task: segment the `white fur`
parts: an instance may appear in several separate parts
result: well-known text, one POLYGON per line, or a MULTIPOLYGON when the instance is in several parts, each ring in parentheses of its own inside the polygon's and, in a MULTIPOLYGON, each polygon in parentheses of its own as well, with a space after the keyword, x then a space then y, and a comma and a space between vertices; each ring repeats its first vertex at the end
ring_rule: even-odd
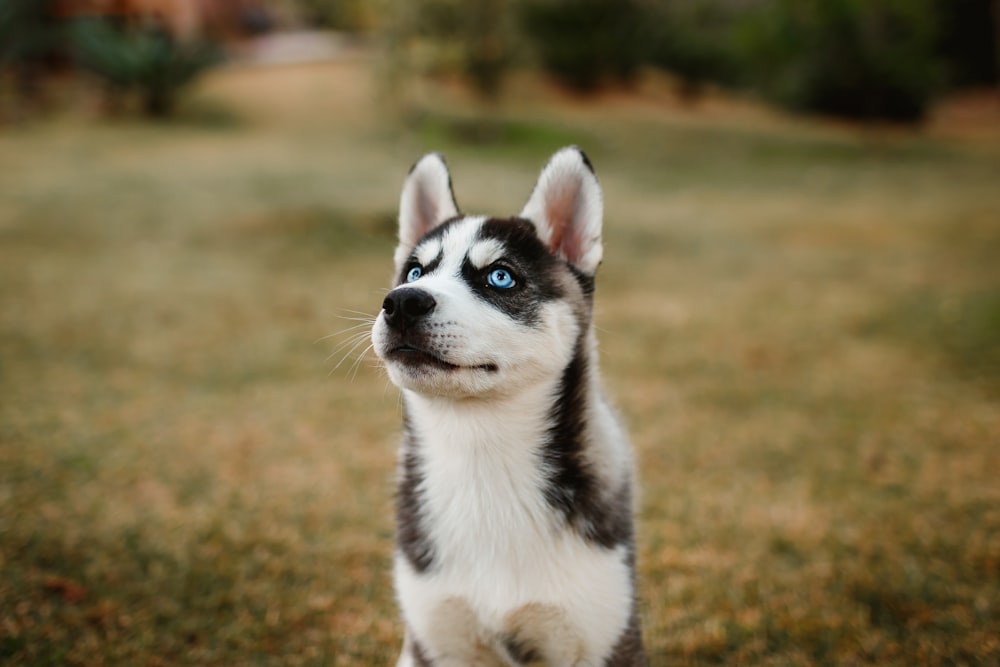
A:
POLYGON ((494 239, 486 239, 488 240, 477 241, 468 251, 468 258, 472 265, 478 268, 482 268, 501 259, 505 249, 504 245, 500 242, 494 239))

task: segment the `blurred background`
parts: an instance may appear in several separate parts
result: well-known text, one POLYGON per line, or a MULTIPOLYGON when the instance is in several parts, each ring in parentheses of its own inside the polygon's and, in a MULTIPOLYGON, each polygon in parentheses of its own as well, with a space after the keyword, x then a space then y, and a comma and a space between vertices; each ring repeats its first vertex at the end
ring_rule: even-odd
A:
POLYGON ((70 78, 83 78, 102 89, 104 111, 114 111, 133 97, 143 113, 153 116, 171 115, 181 94, 200 74, 223 61, 248 65, 334 60, 350 45, 385 61, 383 76, 401 105, 413 104, 398 87, 414 75, 459 76, 484 103, 500 99, 507 76, 524 68, 540 69, 568 88, 585 94, 609 85, 634 83, 645 68, 671 73, 680 96, 693 103, 708 87, 722 85, 791 109, 851 118, 920 122, 938 99, 961 89, 996 86, 1000 60, 998 8, 993 0, 853 2, 849 0, 696 0, 689 2, 642 0, 604 1, 496 0, 466 3, 451 0, 113 0, 6 1, 0 12, 0 57, 4 67, 5 115, 15 118, 51 110, 67 102, 52 90, 70 78))
POLYGON ((504 216, 520 210, 549 154, 570 143, 586 149, 605 188, 605 256, 595 297, 604 379, 633 435, 638 461, 639 572, 644 630, 652 664, 1000 665, 1000 1, 986 0, 0 0, 0 663, 15 665, 391 665, 402 639, 390 578, 398 398, 368 349, 368 332, 390 279, 399 189, 410 165, 429 149, 446 153, 461 209, 504 216))

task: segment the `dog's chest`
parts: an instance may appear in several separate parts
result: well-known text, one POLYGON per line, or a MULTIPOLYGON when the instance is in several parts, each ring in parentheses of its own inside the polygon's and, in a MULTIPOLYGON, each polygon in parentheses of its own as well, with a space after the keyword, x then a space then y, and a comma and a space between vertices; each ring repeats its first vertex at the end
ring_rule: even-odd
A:
MULTIPOLYGON (((414 438, 422 450, 421 514, 433 554, 433 565, 419 574, 405 557, 397 561, 396 584, 405 615, 418 636, 429 638, 438 650, 437 638, 468 634, 489 642, 519 637, 532 639, 526 645, 541 646, 542 637, 553 637, 558 646, 576 656, 598 655, 618 634, 630 611, 630 573, 623 547, 608 550, 591 544, 566 525, 564 518, 547 503, 544 490, 549 478, 538 449, 546 443, 548 419, 525 410, 476 416, 474 429, 460 414, 435 415, 411 413, 409 421, 420 434, 414 438)), ((556 660, 556 664, 574 664, 575 660, 556 660)))
POLYGON ((546 549, 559 529, 559 518, 545 501, 546 472, 539 451, 544 444, 546 423, 545 416, 524 411, 480 412, 468 415, 457 409, 442 414, 414 415, 413 422, 423 427, 414 440, 420 442, 422 483, 419 495, 424 524, 442 567, 468 568, 520 568, 524 554, 546 549))

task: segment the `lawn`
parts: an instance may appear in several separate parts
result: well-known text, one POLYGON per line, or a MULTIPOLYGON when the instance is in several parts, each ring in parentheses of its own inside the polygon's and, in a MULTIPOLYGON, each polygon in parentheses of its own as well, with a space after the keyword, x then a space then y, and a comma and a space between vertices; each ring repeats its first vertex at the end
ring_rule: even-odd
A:
POLYGON ((598 282, 596 314, 606 383, 630 428, 639 459, 639 569, 644 629, 652 665, 998 665, 1000 656, 1000 141, 988 133, 854 129, 710 99, 699 109, 678 108, 654 85, 583 102, 549 90, 528 79, 516 81, 491 144, 469 144, 467 101, 452 84, 422 86, 422 112, 403 130, 361 61, 286 69, 219 71, 203 81, 177 120, 166 124, 102 120, 83 110, 0 130, 0 663, 15 665, 371 665, 392 663, 401 640, 389 573, 392 544, 392 485, 400 411, 395 389, 352 336, 378 308, 389 277, 398 191, 409 165, 426 149, 447 152, 460 205, 468 211, 508 214, 519 210, 548 154, 567 142, 587 149, 606 190, 606 254, 598 282))

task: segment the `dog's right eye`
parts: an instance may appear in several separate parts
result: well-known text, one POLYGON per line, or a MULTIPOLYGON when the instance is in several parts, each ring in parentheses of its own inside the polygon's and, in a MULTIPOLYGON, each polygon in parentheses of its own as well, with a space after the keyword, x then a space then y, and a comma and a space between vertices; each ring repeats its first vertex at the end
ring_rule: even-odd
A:
POLYGON ((422 268, 419 266, 414 266, 406 273, 406 282, 412 282, 416 280, 421 277, 422 273, 422 268))
POLYGON ((516 283, 510 271, 503 268, 495 268, 488 276, 487 280, 489 285, 501 289, 511 289, 516 283))

